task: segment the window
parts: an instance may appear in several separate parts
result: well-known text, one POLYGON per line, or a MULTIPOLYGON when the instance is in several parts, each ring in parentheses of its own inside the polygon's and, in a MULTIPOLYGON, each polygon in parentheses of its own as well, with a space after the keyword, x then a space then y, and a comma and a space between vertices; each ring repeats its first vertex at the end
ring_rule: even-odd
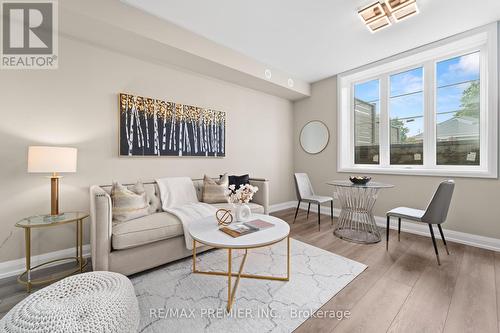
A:
POLYGON ((419 165, 423 165, 423 128, 424 124, 423 103, 423 67, 410 70, 390 76, 390 92, 389 101, 390 123, 390 165, 410 165, 414 164, 419 165))
POLYGON ((379 164, 379 95, 380 93, 379 80, 373 80, 364 83, 356 84, 354 89, 354 93, 355 141, 355 164, 379 164))
POLYGON ((480 52, 469 54, 437 62, 436 119, 436 137, 437 165, 479 165, 480 155, 480 66, 480 52))
POLYGON ((466 36, 438 42, 422 51, 416 50, 370 67, 338 75, 338 132, 338 171, 343 172, 362 172, 480 177, 497 177, 497 129, 498 97, 497 56, 498 48, 496 23, 466 36))

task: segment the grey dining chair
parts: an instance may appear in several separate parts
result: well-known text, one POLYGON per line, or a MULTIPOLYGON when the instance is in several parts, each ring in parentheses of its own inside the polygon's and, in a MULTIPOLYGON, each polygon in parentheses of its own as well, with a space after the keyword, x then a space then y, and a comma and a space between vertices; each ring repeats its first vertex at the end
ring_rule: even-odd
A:
POLYGON ((389 233, 390 217, 398 217, 398 241, 400 240, 401 224, 401 219, 405 219, 413 221, 427 223, 429 227, 430 232, 435 252, 438 264, 440 266, 440 260, 435 238, 432 224, 437 225, 447 253, 449 255, 448 249, 444 235, 441 226, 446 220, 453 193, 455 185, 454 180, 446 180, 441 182, 432 199, 425 210, 422 210, 405 207, 398 207, 387 212, 386 248, 388 251, 389 237, 389 233))
POLYGON ((309 215, 311 204, 317 204, 318 212, 318 230, 320 230, 320 221, 321 223, 320 212, 321 204, 326 202, 330 202, 330 208, 332 224, 333 224, 333 199, 332 197, 316 195, 314 191, 311 183, 307 174, 305 173, 295 173, 294 176, 296 189, 296 193, 298 201, 297 209, 295 213, 294 222, 296 220, 299 209, 301 202, 305 202, 308 203, 307 220, 309 215))

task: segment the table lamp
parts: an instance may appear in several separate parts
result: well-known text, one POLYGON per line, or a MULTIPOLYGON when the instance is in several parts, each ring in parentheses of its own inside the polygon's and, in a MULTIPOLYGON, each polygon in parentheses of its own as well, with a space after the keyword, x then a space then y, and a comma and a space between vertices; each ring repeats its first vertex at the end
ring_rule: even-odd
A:
POLYGON ((62 178, 58 173, 65 173, 76 172, 77 160, 77 149, 68 147, 30 146, 28 150, 28 173, 51 173, 51 215, 59 215, 59 179, 62 178))

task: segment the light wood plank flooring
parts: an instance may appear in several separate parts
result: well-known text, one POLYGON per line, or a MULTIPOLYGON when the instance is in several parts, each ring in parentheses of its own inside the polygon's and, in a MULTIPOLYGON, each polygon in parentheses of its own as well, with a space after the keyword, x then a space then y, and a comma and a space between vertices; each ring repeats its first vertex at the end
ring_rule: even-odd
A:
MULTIPOLYGON (((367 269, 321 308, 321 310, 350 311, 350 317, 340 320, 329 318, 309 318, 295 332, 483 332, 499 332, 500 309, 497 305, 500 295, 500 253, 489 251, 449 242, 450 256, 447 256, 441 241, 438 242, 442 263, 441 267, 437 265, 430 238, 410 234, 402 233, 400 242, 397 241, 397 234, 391 230, 389 252, 385 251, 385 239, 378 244, 366 245, 356 244, 340 240, 332 234, 333 228, 329 216, 322 215, 321 232, 317 228, 317 214, 312 212, 307 221, 305 211, 300 211, 297 220, 293 225, 294 209, 289 209, 272 214, 291 223, 291 236, 296 239, 368 265, 367 269)), ((23 288, 17 284, 14 277, 0 281, 0 318, 13 306, 27 295, 23 288)))
MULTIPOLYGON (((321 310, 350 310, 351 317, 341 320, 326 318, 309 318, 295 332, 468 332, 499 332, 499 322, 500 310, 497 305, 500 295, 500 253, 449 242, 450 256, 447 255, 441 241, 437 239, 442 265, 438 267, 430 238, 406 233, 401 233, 401 242, 397 241, 397 232, 390 230, 389 252, 385 251, 385 231, 381 243, 366 245, 350 243, 339 239, 333 235, 333 227, 328 216, 322 215, 321 232, 317 230, 317 214, 312 212, 307 221, 305 211, 300 211, 297 221, 291 225, 291 236, 296 239, 360 262, 369 266, 366 270, 321 308, 321 310)), ((294 208, 272 214, 292 223, 294 216, 294 208)))

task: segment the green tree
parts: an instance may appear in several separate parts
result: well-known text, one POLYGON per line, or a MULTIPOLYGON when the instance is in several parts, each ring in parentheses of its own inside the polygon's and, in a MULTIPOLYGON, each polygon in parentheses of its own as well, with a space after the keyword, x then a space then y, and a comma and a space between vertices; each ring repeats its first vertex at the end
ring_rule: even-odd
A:
POLYGON ((407 133, 408 135, 409 129, 409 128, 405 126, 405 122, 397 118, 391 120, 391 136, 393 132, 399 134, 399 142, 406 142, 408 138, 407 133))
POLYGON ((480 87, 480 83, 477 81, 471 84, 468 88, 463 91, 461 99, 461 104, 460 106, 461 110, 456 113, 456 117, 468 116, 469 117, 479 118, 479 103, 480 87))

